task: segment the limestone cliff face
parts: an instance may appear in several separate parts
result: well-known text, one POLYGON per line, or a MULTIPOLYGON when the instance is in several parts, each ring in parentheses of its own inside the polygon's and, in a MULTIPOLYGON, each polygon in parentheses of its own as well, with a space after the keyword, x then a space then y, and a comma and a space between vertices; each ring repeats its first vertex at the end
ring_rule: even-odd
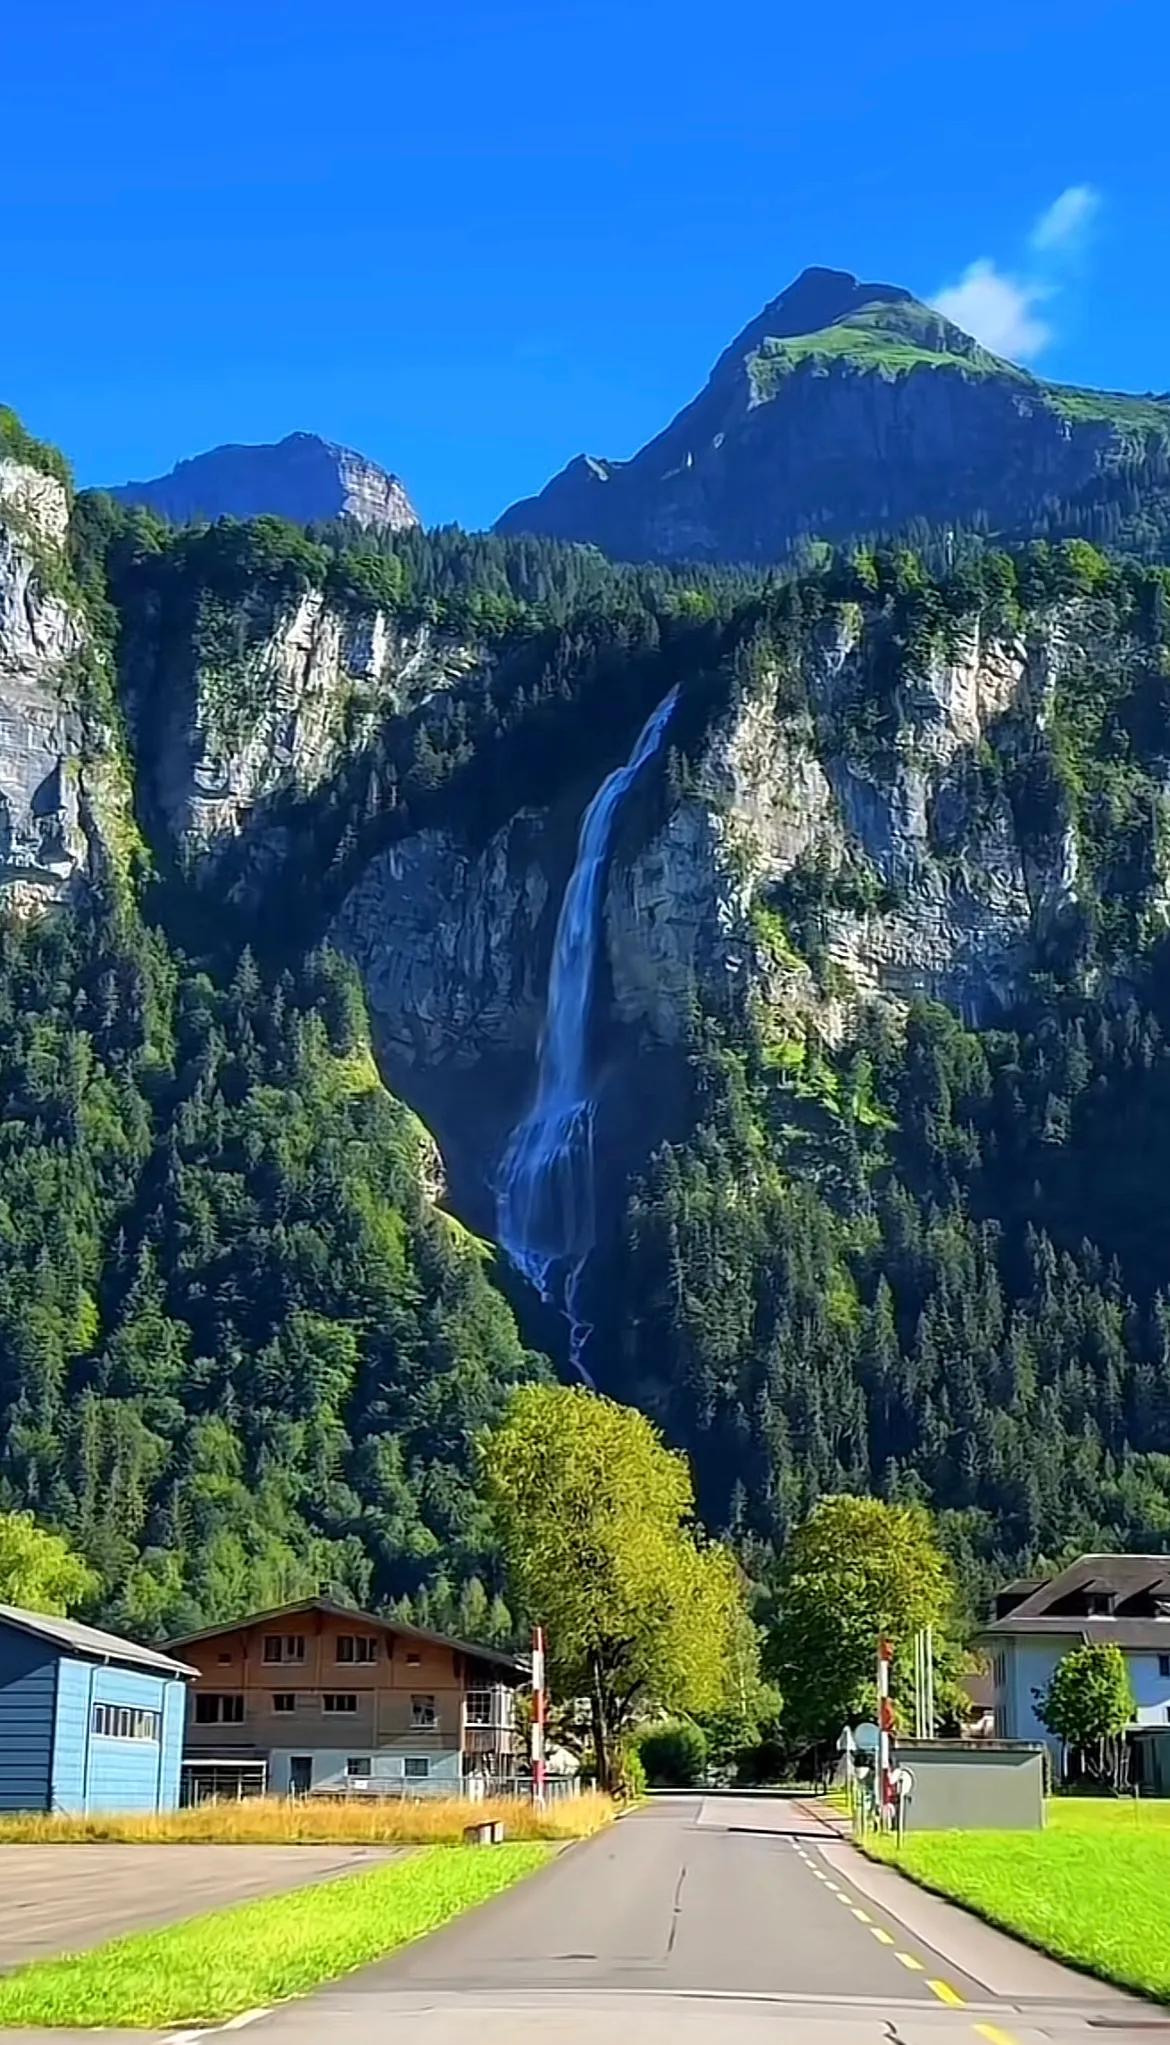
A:
POLYGON ((328 782, 346 756, 360 751, 383 720, 407 713, 466 673, 477 657, 473 649, 438 638, 427 625, 404 628, 382 610, 341 606, 314 587, 284 603, 254 599, 239 607, 205 597, 191 631, 148 642, 131 664, 130 708, 141 785, 152 815, 158 819, 189 875, 202 887, 217 882, 225 855, 234 848, 244 855, 231 890, 246 899, 255 892, 261 875, 279 870, 292 847, 277 811, 284 800, 309 797, 328 782))
POLYGON ((1019 996, 1055 928, 1078 909, 1078 846, 1067 816, 1025 826, 1016 815, 1001 771, 1022 753, 1041 752, 1057 667, 1092 654, 1058 617, 1025 639, 990 635, 973 619, 951 647, 901 674, 888 706, 888 729, 875 746, 857 718, 874 699, 873 653, 857 612, 847 607, 823 632, 806 665, 807 709, 780 709, 783 677, 767 675, 711 735, 695 794, 675 808, 665 828, 633 862, 612 874, 607 905, 608 945, 617 1010, 668 1039, 683 1031, 693 993, 724 1000, 736 985, 754 984, 767 1004, 795 1006, 835 1037, 858 1002, 882 996, 899 1003, 923 996, 946 1002, 972 1022, 987 1022, 1019 996))
MULTIPOLYGON (((1082 875, 1072 821, 1059 811, 1026 817, 1011 793, 1018 762, 1044 756, 1055 677, 1094 658, 1091 623, 1074 613, 1050 618, 1021 636, 991 632, 975 619, 890 682, 879 677, 880 651, 855 606, 841 606, 807 646, 799 677, 766 666, 708 732, 691 785, 647 841, 615 853, 605 897, 605 970, 599 996, 636 1042, 680 1043, 698 999, 721 1008, 751 1003, 780 1025, 795 1019, 833 1041, 865 1002, 939 998, 974 1022, 989 1022, 1018 998, 1060 928, 1078 914, 1082 875), (884 689, 884 721, 876 738, 866 719, 884 689)), ((531 1057, 539 1034, 553 935, 564 879, 563 835, 540 810, 524 810, 479 850, 449 832, 425 831, 389 847, 362 874, 337 915, 333 937, 361 966, 381 1040, 404 1064, 431 1070, 488 1065, 502 1053, 531 1057)))
POLYGON ((6 908, 29 916, 72 893, 90 865, 92 817, 87 814, 84 729, 75 694, 75 666, 85 639, 84 621, 59 588, 69 508, 65 488, 57 479, 23 463, 0 459, 0 898, 6 908))

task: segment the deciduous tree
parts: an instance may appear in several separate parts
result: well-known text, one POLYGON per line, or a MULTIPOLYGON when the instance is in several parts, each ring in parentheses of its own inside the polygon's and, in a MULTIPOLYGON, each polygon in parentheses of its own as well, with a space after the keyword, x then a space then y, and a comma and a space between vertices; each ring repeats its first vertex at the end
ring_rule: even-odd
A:
POLYGON ((674 1710, 711 1711, 732 1700, 742 1653, 743 1590, 736 1563, 724 1545, 706 1542, 694 1523, 691 1479, 684 1458, 668 1450, 645 1416, 580 1389, 530 1386, 515 1393, 505 1419, 481 1445, 481 1470, 516 1596, 527 1615, 547 1626, 551 1681, 564 1694, 589 1694, 599 1781, 612 1785, 621 1737, 638 1711, 650 1703, 674 1710))

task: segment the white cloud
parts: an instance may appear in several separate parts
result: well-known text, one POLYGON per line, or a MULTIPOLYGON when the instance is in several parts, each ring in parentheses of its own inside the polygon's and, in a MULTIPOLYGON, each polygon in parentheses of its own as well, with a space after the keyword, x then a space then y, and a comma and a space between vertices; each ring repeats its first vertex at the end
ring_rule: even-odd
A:
POLYGON ((1093 185, 1081 184, 1067 187, 1035 221, 1029 238, 1032 249, 1045 253, 1066 253, 1079 246, 1100 209, 1102 196, 1093 185))
POLYGON ((989 258, 971 262, 958 281, 938 292, 931 301, 937 310, 993 352, 1015 360, 1028 360, 1040 354, 1053 338, 1052 328, 1036 315, 1035 307, 1050 295, 1050 288, 1040 281, 1014 278, 1000 272, 989 258))

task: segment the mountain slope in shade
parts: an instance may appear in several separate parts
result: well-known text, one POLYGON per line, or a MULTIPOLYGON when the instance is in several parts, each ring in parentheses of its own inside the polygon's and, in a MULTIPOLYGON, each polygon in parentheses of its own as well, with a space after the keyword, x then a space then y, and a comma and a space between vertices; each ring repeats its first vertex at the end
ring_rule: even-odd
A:
POLYGON ((501 533, 531 532, 595 544, 617 558, 781 559, 801 537, 831 539, 896 530, 914 520, 982 525, 1016 536, 1049 529, 1054 507, 1068 507, 1067 531, 1083 530, 1082 511, 1116 494, 1117 478, 1132 478, 1141 490, 1170 485, 1170 401, 1051 385, 997 356, 899 286, 860 282, 846 272, 810 268, 757 316, 719 358, 702 393, 627 463, 578 456, 537 495, 512 506, 497 522, 501 533))
POLYGON ((274 444, 220 446, 178 464, 165 476, 111 487, 108 493, 120 502, 144 505, 178 523, 229 516, 242 519, 271 513, 302 525, 347 516, 368 527, 401 530, 420 525, 419 518, 400 480, 360 454, 307 433, 295 433, 274 444))

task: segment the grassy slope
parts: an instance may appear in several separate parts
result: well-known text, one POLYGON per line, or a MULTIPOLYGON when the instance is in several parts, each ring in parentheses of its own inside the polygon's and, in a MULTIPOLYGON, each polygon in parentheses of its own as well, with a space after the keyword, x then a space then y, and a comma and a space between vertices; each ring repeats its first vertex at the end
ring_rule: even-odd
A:
POLYGON ((211 1802, 156 1816, 112 1813, 75 1817, 26 1813, 0 1818, 0 1849, 7 1844, 123 1843, 146 1844, 447 1844, 461 1842, 464 1827, 474 1820, 497 1818, 504 1823, 508 1840, 559 1841, 593 1834, 614 1818, 615 1806, 610 1798, 593 1792, 550 1804, 543 1812, 520 1798, 495 1799, 471 1806, 465 1799, 417 1798, 342 1801, 269 1798, 211 1802))
POLYGON ((39 1962, 0 1978, 0 2025, 144 2027, 218 2020, 302 1994, 431 1931, 534 1871, 548 1858, 548 1847, 517 1843, 489 1849, 437 1847, 382 1868, 207 1915, 165 1929, 119 1939, 85 1954, 39 1962))
POLYGON ((1123 1986, 1170 2002, 1170 1804, 1072 1801, 1051 1806, 1049 1826, 1043 1833, 958 1832, 911 1835, 900 1854, 890 1841, 867 1847, 926 1886, 960 1902, 1037 1947, 1123 1986))
POLYGON ((994 377, 1013 384, 1074 423, 1107 424, 1126 434, 1154 432, 1170 442, 1170 404, 1134 394, 1097 391, 1045 382, 979 346, 964 354, 947 346, 948 327, 925 308, 913 304, 862 310, 815 333, 766 340, 748 359, 748 375, 757 402, 771 398, 789 373, 809 361, 826 372, 836 362, 893 379, 916 368, 949 369, 969 378, 994 377))

